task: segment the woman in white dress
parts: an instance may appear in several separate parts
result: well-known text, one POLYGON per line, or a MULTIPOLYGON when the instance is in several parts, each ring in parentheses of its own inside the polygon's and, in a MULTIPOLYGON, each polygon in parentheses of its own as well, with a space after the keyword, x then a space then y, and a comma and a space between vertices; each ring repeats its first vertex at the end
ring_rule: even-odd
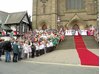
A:
POLYGON ((24 56, 24 58, 29 58, 29 54, 30 50, 28 43, 28 41, 26 41, 23 46, 24 56))

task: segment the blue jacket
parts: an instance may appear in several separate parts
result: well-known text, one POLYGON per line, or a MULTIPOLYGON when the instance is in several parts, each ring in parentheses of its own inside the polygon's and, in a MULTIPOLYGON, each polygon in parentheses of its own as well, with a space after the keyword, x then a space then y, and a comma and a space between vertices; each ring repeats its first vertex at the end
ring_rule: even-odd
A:
POLYGON ((18 44, 17 43, 13 43, 12 45, 13 49, 13 53, 17 53, 18 55, 19 51, 18 44))

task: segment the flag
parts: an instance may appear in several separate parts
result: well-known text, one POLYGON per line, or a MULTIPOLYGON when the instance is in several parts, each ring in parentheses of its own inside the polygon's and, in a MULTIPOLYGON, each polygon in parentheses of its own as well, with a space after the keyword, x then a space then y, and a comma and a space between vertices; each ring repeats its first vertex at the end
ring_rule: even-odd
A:
POLYGON ((17 35, 17 31, 13 31, 13 35, 17 35))
POLYGON ((6 31, 3 30, 2 33, 2 35, 6 35, 6 31))

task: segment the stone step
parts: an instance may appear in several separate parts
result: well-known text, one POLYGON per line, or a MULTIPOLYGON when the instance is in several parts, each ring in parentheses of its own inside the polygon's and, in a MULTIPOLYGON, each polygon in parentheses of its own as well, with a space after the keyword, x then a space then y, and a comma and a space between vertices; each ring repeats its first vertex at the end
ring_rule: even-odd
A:
MULTIPOLYGON (((64 41, 59 44, 56 49, 58 50, 67 49, 75 49, 74 36, 66 36, 64 41)), ((92 49, 99 49, 99 45, 95 40, 93 36, 82 36, 82 37, 87 48, 92 49)))
POLYGON ((99 49, 99 45, 95 40, 93 36, 82 36, 85 44, 87 48, 92 49, 99 49))
POLYGON ((73 36, 66 36, 64 41, 59 44, 56 49, 58 50, 61 49, 59 50, 66 49, 75 49, 74 39, 73 36))

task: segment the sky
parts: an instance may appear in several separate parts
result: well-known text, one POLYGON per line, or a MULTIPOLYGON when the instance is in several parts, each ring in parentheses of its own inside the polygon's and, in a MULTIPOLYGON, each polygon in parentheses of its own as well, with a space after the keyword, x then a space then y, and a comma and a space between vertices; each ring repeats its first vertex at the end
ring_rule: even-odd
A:
POLYGON ((8 12, 9 13, 16 12, 27 11, 29 16, 30 14, 32 17, 32 0, 1 0, 0 3, 0 11, 8 12))

